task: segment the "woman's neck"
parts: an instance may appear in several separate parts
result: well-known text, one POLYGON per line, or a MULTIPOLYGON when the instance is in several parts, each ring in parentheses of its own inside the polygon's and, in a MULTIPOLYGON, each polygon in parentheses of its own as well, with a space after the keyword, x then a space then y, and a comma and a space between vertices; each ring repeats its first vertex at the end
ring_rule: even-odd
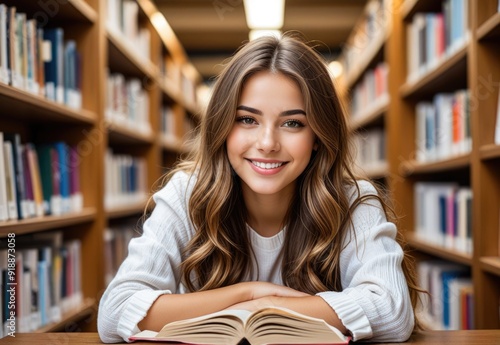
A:
POLYGON ((284 220, 289 208, 290 202, 293 195, 293 191, 285 193, 281 193, 273 195, 266 195, 256 194, 243 188, 243 197, 247 211, 248 216, 247 223, 253 229, 260 235, 264 237, 270 237, 275 235, 284 227, 284 220))

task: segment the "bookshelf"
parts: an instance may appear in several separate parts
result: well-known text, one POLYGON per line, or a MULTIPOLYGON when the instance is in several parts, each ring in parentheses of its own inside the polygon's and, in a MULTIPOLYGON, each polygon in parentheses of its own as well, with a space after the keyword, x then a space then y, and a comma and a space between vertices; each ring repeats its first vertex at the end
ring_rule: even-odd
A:
POLYGON ((0 4, 16 8, 17 13, 25 13, 28 19, 36 18, 42 28, 61 27, 64 31, 64 38, 74 40, 81 58, 80 83, 82 104, 80 108, 48 99, 43 95, 0 82, 0 132, 18 133, 23 144, 30 142, 38 144, 62 141, 75 148, 78 160, 75 166, 80 176, 79 184, 83 199, 83 207, 77 212, 15 220, 0 221, 0 242, 5 242, 9 233, 15 233, 17 238, 55 231, 62 232, 64 240, 79 240, 81 244, 81 278, 82 300, 78 305, 64 311, 57 322, 50 322, 34 331, 38 332, 59 331, 96 331, 98 301, 105 288, 105 230, 109 225, 131 217, 139 219, 156 182, 165 170, 188 149, 184 143, 188 130, 195 127, 201 115, 196 98, 196 88, 201 79, 189 61, 177 37, 151 0, 139 0, 125 11, 129 16, 127 23, 134 21, 133 29, 112 25, 108 11, 110 7, 119 5, 122 1, 104 0, 74 0, 39 3, 26 1, 0 0, 0 4), (143 176, 133 183, 134 187, 141 187, 143 194, 125 196, 122 202, 110 205, 105 202, 107 190, 107 150, 125 159, 126 164, 131 159, 143 162, 133 173, 143 176), (160 132, 162 106, 171 107, 175 116, 175 127, 168 141, 160 132), (134 97, 124 97, 122 113, 115 112, 110 115, 109 107, 118 91, 134 97), (116 84, 110 84, 108 77, 112 74, 118 75, 116 84), (137 41, 132 40, 130 35, 137 35, 137 41), (164 65, 165 60, 170 61, 166 69, 164 65))
MULTIPOLYGON (((390 102, 366 117, 375 119, 382 110, 387 139, 388 172, 385 178, 397 212, 400 216, 399 225, 417 262, 429 259, 439 259, 454 264, 458 264, 469 270, 473 288, 474 307, 472 316, 474 329, 500 329, 499 307, 500 303, 500 191, 500 147, 494 140, 500 80, 500 6, 498 0, 470 0, 465 3, 463 20, 468 30, 463 31, 463 36, 451 49, 435 48, 438 56, 412 72, 409 68, 414 68, 416 51, 409 47, 409 26, 419 22, 421 13, 440 13, 445 7, 445 1, 419 0, 394 0, 390 12, 391 20, 390 31, 385 42, 384 58, 390 69, 388 77, 388 95, 390 102), (473 196, 471 206, 472 251, 468 253, 446 245, 430 242, 417 234, 417 206, 415 186, 423 182, 452 183, 470 189, 473 196), (458 90, 468 90, 469 125, 463 131, 469 130, 473 142, 470 148, 442 157, 422 160, 419 156, 417 118, 417 105, 423 102, 434 103, 437 95, 456 92, 458 90)), ((357 70, 356 75, 362 75, 367 69, 366 64, 361 61, 357 67, 349 66, 349 70, 357 70)), ((371 122, 358 120, 350 124, 356 129, 371 122)), ((346 81, 357 79, 347 76, 346 81)), ((424 16, 426 21, 435 20, 424 16)))
POLYGON ((340 59, 344 67, 344 73, 340 79, 338 85, 350 104, 349 128, 355 139, 357 158, 357 163, 360 173, 385 185, 389 170, 387 159, 386 117, 390 103, 390 96, 388 92, 388 76, 390 72, 387 63, 387 40, 390 35, 392 26, 388 16, 390 12, 391 0, 375 0, 368 1, 364 11, 347 40, 340 59))

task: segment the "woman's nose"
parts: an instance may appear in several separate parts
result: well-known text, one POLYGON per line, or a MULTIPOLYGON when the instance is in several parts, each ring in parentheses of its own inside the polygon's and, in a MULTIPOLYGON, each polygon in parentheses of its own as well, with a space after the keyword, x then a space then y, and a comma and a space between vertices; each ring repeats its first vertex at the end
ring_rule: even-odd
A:
POLYGON ((280 148, 279 139, 278 135, 273 128, 264 127, 259 131, 256 145, 258 149, 264 152, 269 152, 278 151, 280 148))

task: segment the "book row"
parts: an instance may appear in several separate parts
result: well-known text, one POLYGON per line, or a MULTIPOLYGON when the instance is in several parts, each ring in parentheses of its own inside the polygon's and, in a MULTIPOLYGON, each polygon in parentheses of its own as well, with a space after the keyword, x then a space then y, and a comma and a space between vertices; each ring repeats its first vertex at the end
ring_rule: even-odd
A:
POLYGON ((61 141, 49 144, 37 145, 30 143, 22 144, 20 134, 0 132, 0 221, 23 219, 48 215, 61 215, 66 213, 82 211, 83 205, 83 200, 80 188, 80 179, 79 168, 80 158, 76 148, 61 141))
POLYGON ((444 0, 442 3, 442 11, 438 13, 424 13, 420 12, 415 14, 411 23, 407 25, 406 29, 407 37, 407 78, 408 82, 412 82, 437 66, 465 45, 469 38, 468 0, 444 0))
POLYGON ((468 187, 460 187, 456 183, 428 182, 417 182, 415 185, 415 233, 418 238, 424 241, 467 254, 472 254, 472 190, 468 187))
POLYGON ((353 70, 359 62, 365 56, 367 51, 371 50, 373 45, 384 39, 386 35, 386 29, 390 21, 392 0, 370 0, 367 5, 362 20, 357 24, 351 43, 350 41, 344 49, 344 59, 343 63, 347 75, 353 70))
POLYGON ((469 153, 472 149, 472 140, 470 110, 470 95, 469 90, 459 90, 453 93, 442 93, 435 95, 432 102, 419 102, 416 106, 416 161, 425 162, 446 159, 456 155, 465 154, 469 153))
POLYGON ((380 128, 374 128, 361 132, 357 132, 354 136, 354 144, 356 148, 356 164, 366 170, 372 170, 386 167, 386 134, 384 129, 380 128))
POLYGON ((131 156, 126 154, 114 154, 111 148, 108 148, 106 153, 105 162, 105 207, 109 209, 116 207, 133 204, 144 201, 147 195, 147 168, 145 159, 131 156))
POLYGON ((132 49, 136 53, 146 60, 150 59, 151 36, 149 30, 145 27, 140 27, 139 14, 140 9, 138 3, 134 0, 107 0, 107 26, 110 31, 118 34, 124 38, 124 40, 132 49))
POLYGON ((108 74, 107 78, 106 113, 106 117, 111 123, 115 123, 145 134, 150 134, 152 130, 149 115, 150 104, 148 92, 143 88, 140 79, 134 78, 127 80, 123 74, 114 73, 108 74))
POLYGON ((62 232, 50 232, 14 237, 10 235, 7 239, 0 240, 0 266, 1 274, 0 278, 1 286, 0 300, 2 320, 2 327, 0 327, 0 336, 4 336, 12 332, 31 332, 51 323, 60 322, 63 314, 80 306, 82 302, 81 277, 81 244, 79 240, 63 241, 62 232), (9 245, 12 239, 15 246, 9 245))
POLYGON ((352 94, 351 107, 351 113, 353 118, 360 118, 376 105, 380 99, 387 98, 388 92, 388 79, 389 67, 385 62, 381 62, 373 69, 368 70, 365 74, 361 82, 356 85, 352 94))
POLYGON ((0 82, 66 105, 70 107, 78 109, 82 107, 81 92, 81 59, 75 40, 64 40, 64 30, 60 28, 42 28, 37 23, 36 19, 29 19, 25 13, 17 12, 16 7, 9 7, 0 3, 0 82))
POLYGON ((473 285, 470 274, 470 269, 459 265, 441 261, 423 261, 418 264, 419 285, 429 293, 428 295, 423 294, 421 297, 422 305, 421 316, 425 324, 432 329, 441 330, 463 330, 474 329, 473 317, 474 299, 473 285))

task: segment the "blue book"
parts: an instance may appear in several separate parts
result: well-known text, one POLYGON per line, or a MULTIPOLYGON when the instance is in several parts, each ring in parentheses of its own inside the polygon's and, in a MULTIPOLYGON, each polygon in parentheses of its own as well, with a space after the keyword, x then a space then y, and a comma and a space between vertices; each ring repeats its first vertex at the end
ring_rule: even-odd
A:
POLYGON ((58 166, 60 175, 60 193, 62 201, 61 210, 63 214, 71 211, 70 186, 70 176, 68 154, 68 147, 66 143, 62 142, 58 142, 53 145, 58 154, 59 160, 58 166))
POLYGON ((50 41, 51 45, 51 57, 50 61, 44 63, 45 73, 45 78, 46 96, 48 99, 62 103, 64 100, 64 88, 63 77, 64 65, 63 52, 64 30, 59 28, 44 29, 44 40, 50 41))
POLYGON ((443 325, 445 329, 449 329, 450 325, 450 317, 451 319, 450 310, 450 294, 449 285, 451 280, 470 275, 466 270, 457 269, 459 270, 444 271, 441 276, 442 280, 442 284, 443 289, 442 293, 443 311, 443 325))

